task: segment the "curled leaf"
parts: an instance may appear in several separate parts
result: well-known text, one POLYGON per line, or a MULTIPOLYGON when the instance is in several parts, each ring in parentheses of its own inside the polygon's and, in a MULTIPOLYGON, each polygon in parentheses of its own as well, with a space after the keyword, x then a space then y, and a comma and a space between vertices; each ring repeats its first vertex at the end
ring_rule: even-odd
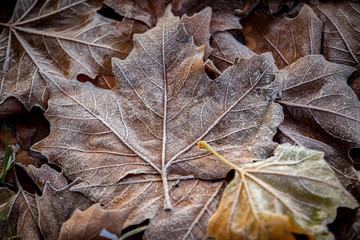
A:
POLYGON ((75 181, 63 188, 58 190, 53 187, 49 182, 46 182, 45 187, 43 191, 43 195, 41 197, 37 196, 36 200, 38 212, 38 221, 40 229, 44 239, 59 239, 60 231, 62 224, 70 218, 72 214, 77 208, 82 210, 87 208, 91 205, 91 201, 80 193, 74 192, 70 190, 72 186, 77 184, 78 180, 75 181))
POLYGON ((77 209, 73 214, 69 220, 68 220, 62 225, 60 233, 60 239, 64 240, 67 239, 76 239, 80 240, 84 239, 102 239, 99 235, 102 231, 104 229, 112 234, 116 234, 115 235, 120 237, 122 226, 132 209, 110 210, 106 210, 101 207, 100 204, 94 204, 84 211, 77 209))

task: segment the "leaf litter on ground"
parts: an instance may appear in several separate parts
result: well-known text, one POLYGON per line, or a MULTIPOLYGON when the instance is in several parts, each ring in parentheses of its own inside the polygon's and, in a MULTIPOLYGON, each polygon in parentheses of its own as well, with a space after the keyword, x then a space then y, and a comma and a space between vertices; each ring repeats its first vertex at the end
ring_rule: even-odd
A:
POLYGON ((276 67, 273 58, 268 54, 240 60, 228 69, 218 78, 214 80, 208 78, 202 61, 205 48, 195 46, 191 37, 186 33, 183 23, 168 10, 154 28, 143 34, 134 36, 134 49, 125 60, 113 59, 113 68, 117 84, 110 90, 97 88, 91 84, 72 82, 47 73, 42 74, 48 83, 49 95, 49 107, 45 114, 52 127, 49 137, 31 148, 46 155, 52 163, 56 164, 62 168, 66 177, 73 180, 80 177, 83 182, 73 186, 72 190, 81 192, 94 201, 106 204, 108 208, 120 208, 137 207, 127 218, 125 226, 139 223, 147 219, 152 219, 144 235, 150 239, 181 238, 199 239, 206 233, 208 219, 215 210, 224 187, 226 174, 231 169, 207 154, 198 151, 196 143, 200 140, 211 141, 222 154, 235 157, 240 165, 250 161, 254 158, 263 159, 271 153, 276 145, 272 140, 276 128, 283 119, 281 107, 272 101, 278 94, 278 86, 274 84, 276 67))
MULTIPOLYGON (((123 9, 113 6, 124 18, 120 23, 100 16, 95 12, 101 5, 100 1, 72 0, 46 3, 35 1, 17 2, 13 16, 8 23, 1 23, 0 72, 1 84, 0 113, 8 119, 38 105, 46 111, 46 117, 50 123, 51 135, 30 149, 30 147, 48 134, 49 125, 34 118, 30 121, 17 121, 14 128, 21 147, 20 151, 26 153, 9 177, 17 178, 18 193, 13 192, 10 199, 7 189, 1 189, 1 209, 6 209, 11 229, 21 238, 33 238, 58 239, 62 225, 74 212, 92 209, 93 201, 102 203, 104 210, 121 212, 127 209, 135 209, 121 219, 124 228, 150 219, 145 235, 146 239, 202 239, 208 233, 217 231, 216 218, 224 202, 238 201, 235 193, 224 190, 242 181, 238 173, 229 186, 226 176, 231 168, 208 153, 199 151, 196 146, 198 141, 207 141, 220 153, 239 167, 249 168, 262 165, 278 145, 271 140, 280 126, 275 139, 280 143, 287 142, 325 152, 324 159, 328 162, 343 186, 359 200, 359 180, 357 168, 360 157, 356 155, 359 147, 359 103, 346 81, 357 91, 359 70, 355 75, 349 76, 358 66, 356 35, 359 31, 357 19, 359 4, 353 1, 322 3, 313 2, 308 6, 302 2, 285 4, 261 2, 256 8, 267 10, 277 16, 288 16, 299 13, 295 18, 274 17, 258 9, 253 10, 259 1, 241 1, 236 6, 230 1, 172 1, 172 11, 182 19, 174 18, 166 5, 171 1, 125 1, 123 9), (238 33, 242 23, 244 39, 238 33), (204 71, 213 71, 211 80, 204 71), (261 23, 260 15, 269 20, 261 23), (285 122, 282 109, 278 102, 285 108, 285 122), (263 51, 271 51, 275 59, 263 51), (18 106, 16 98, 25 106, 18 106), (354 68, 334 63, 343 63, 354 68), (51 230, 45 227, 50 222, 51 230), (324 54, 325 58, 315 54, 324 54)), ((319 204, 329 200, 332 204, 315 223, 309 223, 303 208, 299 207, 287 213, 277 199, 260 206, 277 202, 275 207, 258 215, 262 222, 249 220, 245 214, 240 228, 235 216, 224 220, 232 237, 246 235, 245 239, 263 237, 262 227, 268 228, 271 237, 290 239, 297 235, 332 237, 325 225, 333 220, 337 206, 356 206, 350 196, 336 181, 330 168, 320 159, 321 169, 326 169, 337 191, 348 197, 342 202, 320 193, 323 189, 308 189, 306 184, 291 192, 287 192, 269 176, 261 181, 269 180, 280 196, 288 197, 295 192, 316 196, 319 204)), ((342 221, 343 228, 356 229, 357 221, 342 221)), ((4 236, 10 236, 6 223, 0 229, 4 236)), ((233 212, 241 212, 241 207, 234 203, 233 212)), ((301 148, 293 148, 295 152, 312 152, 301 148)), ((258 209, 254 207, 252 212, 256 215, 258 209)), ((74 227, 75 232, 85 230, 74 227)), ((110 6, 112 1, 104 1, 110 6)))

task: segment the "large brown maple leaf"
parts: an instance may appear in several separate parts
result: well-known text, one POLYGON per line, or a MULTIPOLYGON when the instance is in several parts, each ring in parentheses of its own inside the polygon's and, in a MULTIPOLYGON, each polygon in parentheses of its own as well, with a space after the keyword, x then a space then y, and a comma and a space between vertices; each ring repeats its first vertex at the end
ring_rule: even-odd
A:
POLYGON ((158 22, 157 26, 143 34, 134 36, 134 49, 124 61, 113 57, 112 63, 116 82, 114 88, 109 90, 98 88, 90 83, 82 83, 66 80, 60 76, 49 73, 42 73, 50 91, 49 109, 45 113, 51 124, 51 133, 49 137, 32 148, 48 156, 50 162, 60 165, 68 179, 82 178, 82 183, 73 186, 72 190, 82 192, 92 200, 106 204, 108 208, 119 208, 136 207, 127 220, 125 226, 141 222, 146 219, 151 219, 149 228, 145 233, 148 239, 198 239, 204 237, 211 214, 215 211, 225 183, 224 178, 230 169, 206 152, 200 151, 197 146, 198 140, 207 141, 219 152, 225 156, 237 159, 236 164, 240 165, 256 158, 262 159, 271 153, 275 145, 271 140, 277 127, 283 119, 281 107, 272 101, 278 93, 274 80, 274 73, 277 69, 272 56, 267 54, 241 60, 230 67, 218 78, 214 80, 209 79, 205 73, 203 61, 205 46, 195 47, 192 37, 188 35, 182 22, 169 11, 158 22))

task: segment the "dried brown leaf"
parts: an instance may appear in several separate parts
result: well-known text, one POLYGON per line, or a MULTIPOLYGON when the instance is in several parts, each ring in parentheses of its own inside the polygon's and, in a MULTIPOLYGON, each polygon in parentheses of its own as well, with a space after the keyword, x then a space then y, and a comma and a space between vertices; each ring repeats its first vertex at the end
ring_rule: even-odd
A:
POLYGON ((9 97, 0 104, 0 117, 1 119, 18 115, 23 115, 27 113, 28 112, 22 103, 14 97, 9 97))
POLYGON ((16 194, 13 191, 6 187, 0 187, 0 205, 4 205, 3 204, 8 202, 8 201, 12 199, 10 198, 16 194))
POLYGON ((160 0, 162 1, 152 0, 143 1, 135 0, 120 0, 122 1, 114 0, 105 0, 105 4, 113 8, 117 12, 125 17, 135 19, 144 22, 151 28, 155 25, 157 21, 163 14, 167 5, 171 3, 172 5, 172 10, 176 16, 182 16, 185 14, 191 16, 210 6, 213 12, 213 16, 211 20, 211 33, 213 34, 217 32, 233 29, 241 29, 239 22, 240 17, 238 16, 240 12, 242 17, 247 15, 260 1, 260 0, 249 1, 241 0, 232 1, 228 0, 215 1, 207 0, 206 1, 200 0, 195 1, 193 0, 160 0))
POLYGON ((329 61, 352 66, 360 67, 360 46, 359 42, 360 32, 360 3, 356 1, 335 1, 328 3, 313 3, 311 6, 323 23, 324 27, 323 32, 323 36, 322 47, 325 58, 329 61))
POLYGON ((36 201, 38 212, 38 219, 40 230, 43 235, 44 239, 59 239, 60 231, 62 224, 70 218, 73 212, 77 209, 84 210, 91 205, 91 201, 83 195, 81 193, 70 191, 70 188, 80 182, 75 180, 72 184, 70 184, 64 188, 58 190, 52 187, 50 183, 46 182, 42 197, 36 197, 36 201))
POLYGON ((104 3, 115 10, 119 14, 128 18, 135 19, 144 22, 147 26, 151 28, 155 26, 156 22, 164 13, 166 6, 173 0, 115 0, 104 0, 104 3))
POLYGON ((117 30, 120 35, 123 36, 128 39, 131 40, 133 39, 133 35, 146 32, 148 29, 148 27, 143 23, 139 21, 128 18, 124 18, 121 22, 117 24, 117 30))
POLYGON ((193 36, 194 41, 195 45, 200 46, 204 44, 205 44, 205 50, 204 59, 207 59, 210 54, 213 50, 210 45, 209 43, 210 37, 210 23, 211 19, 212 11, 210 7, 208 7, 197 13, 192 16, 188 18, 187 14, 182 16, 180 21, 183 22, 187 33, 191 36, 193 36))
POLYGON ((46 164, 43 164, 40 168, 36 168, 36 167, 32 165, 28 166, 27 171, 29 175, 41 190, 43 191, 47 182, 49 182, 54 188, 59 190, 60 189, 65 188, 68 184, 67 180, 66 179, 63 174, 58 172, 50 167, 46 164))
POLYGON ((212 143, 218 151, 225 155, 234 157, 239 165, 250 161, 254 158, 264 158, 271 153, 275 145, 271 140, 276 128, 283 119, 281 107, 272 102, 278 91, 274 82, 274 73, 277 69, 270 53, 241 60, 230 67, 218 78, 214 80, 209 79, 205 73, 203 64, 204 46, 196 47, 178 17, 166 16, 158 21, 157 26, 143 34, 134 36, 134 49, 125 60, 113 59, 113 68, 116 79, 116 86, 110 90, 96 88, 91 84, 66 81, 56 75, 44 74, 50 90, 49 108, 46 113, 52 127, 51 135, 33 148, 46 155, 50 161, 62 167, 67 178, 72 179, 80 177, 82 182, 73 186, 72 190, 80 191, 94 201, 106 203, 108 208, 118 208, 137 207, 129 217, 124 226, 139 223, 148 218, 151 219, 149 228, 145 234, 150 239, 184 238, 197 239, 204 236, 210 216, 215 210, 224 185, 224 180, 229 168, 207 153, 199 152, 197 145, 198 140, 204 140, 212 143))
MULTIPOLYGON (((15 155, 16 162, 23 165, 23 166, 27 166, 35 163, 37 159, 33 158, 31 154, 27 151, 22 148, 19 141, 14 135, 13 133, 15 132, 13 128, 11 127, 11 123, 7 123, 6 128, 7 130, 6 135, 4 131, 0 132, 0 172, 2 172, 3 166, 3 162, 2 155, 5 153, 6 139, 7 136, 7 140, 8 146, 14 146, 18 145, 20 146, 18 150, 15 155)), ((4 130, 4 123, 5 122, 1 121, 0 125, 4 130)), ((8 174, 9 175, 13 174, 11 170, 8 174)))
POLYGON ((38 105, 45 109, 47 104, 48 97, 45 83, 40 73, 51 73, 69 79, 74 80, 79 73, 86 74, 92 78, 100 74, 111 74, 111 56, 125 58, 132 48, 132 41, 117 32, 117 22, 110 22, 94 12, 101 6, 101 1, 91 1, 77 0, 44 2, 32 0, 33 1, 18 1, 12 18, 7 24, 1 24, 6 27, 0 36, 0 103, 10 96, 16 96, 29 110, 33 105, 38 105))
POLYGON ((294 0, 287 1, 279 0, 267 0, 268 6, 270 13, 271 14, 275 14, 277 13, 285 7, 285 6, 289 8, 290 9, 292 8, 294 4, 294 0))
POLYGON ((356 96, 352 90, 347 84, 347 80, 355 69, 348 66, 329 62, 321 55, 313 55, 304 57, 278 72, 277 76, 283 87, 282 92, 282 97, 279 101, 290 113, 295 119, 305 122, 310 125, 316 126, 336 138, 354 144, 355 146, 360 144, 360 104, 356 96))
MULTIPOLYGON (((3 213, 7 214, 9 225, 8 225, 6 220, 4 218, 0 223, 0 236, 5 237, 10 237, 9 232, 9 227, 12 229, 14 235, 21 239, 42 239, 42 235, 38 226, 38 214, 35 197, 22 189, 21 186, 17 186, 20 188, 17 194, 11 192, 11 195, 6 194, 8 198, 6 199, 1 199, 2 205, 0 205, 0 213, 3 214, 3 213)), ((1 187, 0 191, 4 191, 9 192, 9 191, 1 187)))
POLYGON ((31 146, 43 139, 48 135, 50 131, 49 127, 50 127, 48 122, 44 116, 42 111, 39 109, 33 109, 25 115, 22 116, 18 116, 12 120, 16 132, 16 136, 21 146, 24 150, 29 151, 31 146))
POLYGON ((234 63, 236 59, 246 58, 250 58, 256 54, 250 50, 247 46, 242 44, 235 39, 231 33, 227 32, 220 32, 216 34, 211 38, 211 45, 215 51, 211 54, 210 58, 214 63, 219 70, 223 71, 234 63))
POLYGON ((313 54, 320 54, 321 46, 322 23, 311 8, 305 4, 298 16, 292 19, 286 17, 282 18, 277 18, 270 15, 264 11, 256 11, 249 15, 249 17, 240 22, 245 26, 242 32, 245 38, 247 46, 253 51, 258 54, 269 51, 273 53, 276 63, 279 68, 282 68, 294 62, 301 57, 313 54))
POLYGON ((106 210, 101 207, 100 204, 94 204, 84 211, 79 210, 77 209, 73 214, 69 220, 68 220, 62 225, 59 238, 63 240, 72 239, 82 240, 89 239, 109 239, 99 236, 103 229, 104 229, 110 233, 120 237, 122 227, 127 217, 130 213, 132 209, 110 210, 106 210))
POLYGON ((240 18, 239 13, 241 13, 241 17, 245 16, 261 1, 257 0, 252 1, 238 0, 235 1, 225 0, 214 1, 210 0, 176 0, 172 1, 173 11, 176 16, 181 16, 184 14, 191 15, 196 13, 207 7, 211 7, 213 12, 211 22, 211 35, 221 31, 236 29, 240 29, 242 28, 239 22, 240 18))

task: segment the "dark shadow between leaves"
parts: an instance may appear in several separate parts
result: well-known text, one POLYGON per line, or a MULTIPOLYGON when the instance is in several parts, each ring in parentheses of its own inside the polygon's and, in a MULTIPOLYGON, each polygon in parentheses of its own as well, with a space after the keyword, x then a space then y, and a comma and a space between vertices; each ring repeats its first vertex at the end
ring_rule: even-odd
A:
POLYGON ((40 153, 31 150, 31 146, 48 136, 50 132, 50 125, 44 115, 44 111, 39 107, 34 107, 29 111, 27 111, 20 101, 13 97, 10 97, 3 102, 0 106, 0 117, 5 120, 0 122, 0 129, 4 130, 5 126, 9 133, 11 132, 12 137, 11 144, 15 145, 18 144, 22 147, 16 155, 16 162, 19 163, 16 170, 20 173, 19 179, 21 183, 25 182, 24 189, 31 193, 40 191, 39 189, 35 189, 36 187, 26 187, 26 184, 35 185, 27 174, 25 169, 22 169, 22 166, 35 165, 41 165, 47 161, 45 157, 40 153), (25 179, 22 179, 23 175, 25 179))
POLYGON ((17 176, 17 177, 22 188, 27 192, 32 194, 36 194, 35 193, 40 196, 42 195, 42 192, 35 182, 32 180, 26 171, 23 167, 23 166, 15 164, 15 169, 17 176))
POLYGON ((355 169, 359 171, 360 169, 360 148, 352 148, 349 153, 349 155, 352 161, 353 161, 353 165, 355 169))
POLYGON ((16 116, 20 115, 24 115, 28 112, 21 102, 16 98, 14 97, 10 97, 6 99, 5 99, 3 103, 0 104, 0 118, 7 118, 16 116))
POLYGON ((309 240, 308 236, 304 235, 305 234, 300 234, 292 233, 296 239, 297 240, 309 240))
POLYGON ((125 17, 115 12, 114 9, 111 8, 105 4, 103 4, 103 7, 96 12, 104 17, 121 22, 123 19, 125 17))
POLYGON ((360 226, 359 222, 360 218, 360 209, 352 209, 343 207, 339 207, 337 210, 337 214, 336 218, 332 223, 328 224, 328 227, 331 232, 335 235, 335 239, 339 240, 360 239, 360 226))
POLYGON ((353 90, 357 96, 360 101, 360 71, 359 69, 353 73, 349 78, 347 82, 348 82, 348 84, 353 90))
MULTIPOLYGON (((0 1, 0 22, 4 23, 8 22, 11 18, 13 14, 14 9, 17 1, 15 0, 11 1, 0 1)), ((1 34, 4 28, 3 26, 0 26, 0 32, 1 34)))
POLYGON ((38 107, 33 107, 28 113, 21 117, 15 116, 13 120, 14 125, 17 137, 24 150, 29 151, 31 146, 48 136, 50 132, 50 125, 44 115, 44 111, 38 107))
MULTIPOLYGON (((27 111, 23 104, 17 99, 13 97, 9 97, 0 106, 0 118, 4 118, 9 129, 13 128, 14 132, 13 133, 19 141, 22 148, 27 151, 30 151, 30 147, 37 142, 38 142, 48 136, 50 132, 50 125, 44 115, 44 111, 39 107, 34 107, 29 111, 27 111)), ((4 125, 0 122, 0 126, 4 125)))
POLYGON ((93 84, 95 86, 99 88, 107 89, 111 89, 115 87, 115 81, 116 81, 114 76, 106 75, 97 75, 94 79, 89 76, 85 74, 80 74, 75 78, 80 82, 89 82, 93 84))
POLYGON ((225 179, 227 183, 230 183, 234 178, 235 174, 235 170, 233 169, 231 169, 227 174, 225 179))
POLYGON ((240 43, 244 45, 246 44, 245 39, 241 31, 240 30, 236 30, 237 29, 233 30, 228 30, 229 33, 240 43))
POLYGON ((219 75, 218 75, 212 71, 206 68, 205 71, 208 77, 213 80, 217 78, 219 75))

